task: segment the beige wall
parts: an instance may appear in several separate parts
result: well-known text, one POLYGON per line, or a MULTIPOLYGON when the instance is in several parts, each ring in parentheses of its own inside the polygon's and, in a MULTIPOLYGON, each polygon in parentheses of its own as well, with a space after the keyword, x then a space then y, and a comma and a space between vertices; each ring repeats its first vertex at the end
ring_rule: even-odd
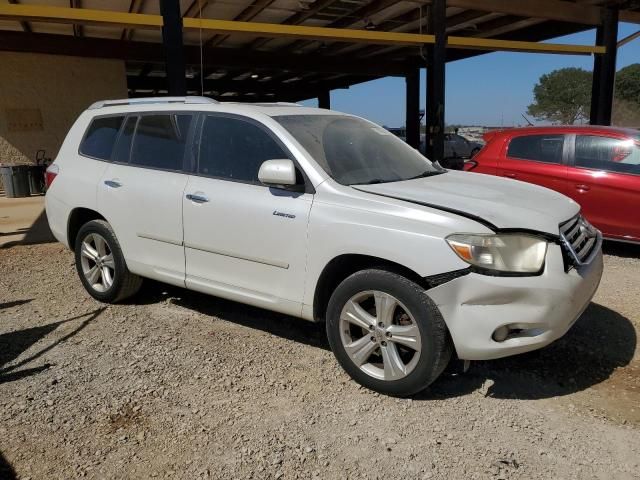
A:
POLYGON ((11 164, 35 161, 36 153, 39 149, 45 149, 47 157, 54 159, 69 128, 80 113, 96 100, 127 97, 125 65, 123 61, 23 53, 0 52, 0 163, 11 164))

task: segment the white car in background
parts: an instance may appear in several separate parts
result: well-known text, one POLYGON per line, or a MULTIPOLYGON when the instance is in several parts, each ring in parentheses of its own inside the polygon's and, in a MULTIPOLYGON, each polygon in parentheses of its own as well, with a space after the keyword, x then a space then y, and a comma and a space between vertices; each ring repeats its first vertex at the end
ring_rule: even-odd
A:
POLYGON ((75 251, 77 272, 87 292, 102 302, 117 302, 136 293, 144 277, 314 321, 325 321, 329 343, 340 364, 359 384, 390 395, 409 395, 424 389, 440 375, 454 353, 462 360, 492 359, 540 348, 565 334, 590 302, 602 274, 601 235, 581 217, 578 204, 558 193, 529 184, 489 176, 447 171, 431 162, 383 128, 357 117, 326 110, 282 104, 232 104, 196 97, 100 101, 81 114, 70 131, 47 175, 46 211, 55 238, 75 251))

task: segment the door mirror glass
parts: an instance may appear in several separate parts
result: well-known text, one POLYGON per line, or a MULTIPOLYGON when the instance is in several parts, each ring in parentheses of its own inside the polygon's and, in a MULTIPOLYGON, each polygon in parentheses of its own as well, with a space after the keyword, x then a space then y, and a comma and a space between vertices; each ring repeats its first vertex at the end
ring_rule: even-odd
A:
POLYGON ((296 171, 294 163, 289 159, 274 159, 272 160, 267 160, 261 164, 258 174, 258 178, 261 183, 267 186, 278 187, 283 187, 296 185, 296 171))

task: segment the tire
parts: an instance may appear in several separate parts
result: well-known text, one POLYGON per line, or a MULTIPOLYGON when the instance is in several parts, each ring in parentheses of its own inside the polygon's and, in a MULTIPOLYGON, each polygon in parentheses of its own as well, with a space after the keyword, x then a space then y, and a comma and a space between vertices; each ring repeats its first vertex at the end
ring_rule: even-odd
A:
POLYGON ((335 290, 330 298, 327 310, 326 327, 331 349, 343 369, 360 385, 380 393, 402 397, 412 395, 425 389, 442 373, 451 358, 452 346, 445 323, 436 305, 428 296, 422 287, 402 276, 385 270, 371 269, 357 272, 345 279, 335 290), (384 328, 378 323, 383 320, 384 328), (371 322, 377 325, 371 329, 371 322), (369 313, 368 317, 361 312, 369 313))
POLYGON ((130 272, 127 267, 121 248, 113 230, 107 221, 101 220, 92 220, 83 225, 78 232, 75 243, 75 260, 77 272, 84 287, 90 295, 101 302, 110 303, 116 303, 134 295, 140 288, 142 284, 142 278, 130 272))

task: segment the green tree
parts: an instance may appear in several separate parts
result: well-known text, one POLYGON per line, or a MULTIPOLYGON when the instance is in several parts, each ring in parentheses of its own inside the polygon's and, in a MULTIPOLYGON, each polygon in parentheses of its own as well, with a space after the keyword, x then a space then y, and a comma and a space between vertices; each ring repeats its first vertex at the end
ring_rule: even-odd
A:
POLYGON ((640 63, 636 63, 623 68, 616 73, 615 92, 616 99, 618 99, 633 103, 640 107, 640 63))
POLYGON ((571 124, 588 119, 590 107, 591 85, 592 73, 583 69, 574 67, 555 70, 540 77, 539 81, 534 87, 534 102, 528 108, 527 113, 539 120, 549 121, 553 123, 571 124))

